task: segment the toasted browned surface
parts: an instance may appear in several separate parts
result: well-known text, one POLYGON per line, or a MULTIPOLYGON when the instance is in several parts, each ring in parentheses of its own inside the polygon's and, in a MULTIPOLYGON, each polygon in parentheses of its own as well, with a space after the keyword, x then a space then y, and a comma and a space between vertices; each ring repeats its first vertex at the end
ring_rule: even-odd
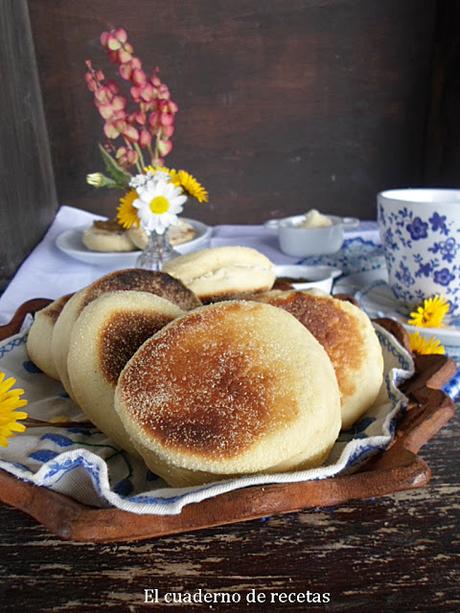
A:
POLYGON ((115 219, 110 220, 97 220, 93 222, 93 227, 98 230, 102 230, 107 232, 116 233, 124 233, 125 231, 118 223, 115 219))
POLYGON ((173 323, 139 350, 123 375, 123 398, 134 418, 147 434, 170 449, 191 451, 198 455, 222 459, 234 456, 251 446, 261 436, 291 423, 298 415, 298 402, 281 383, 286 367, 282 360, 267 365, 266 354, 270 347, 257 335, 251 336, 247 316, 249 307, 255 319, 260 309, 253 303, 223 303, 208 310, 201 310, 173 323), (246 319, 239 326, 240 316, 246 315, 246 319))
POLYGON ((182 282, 165 273, 133 268, 113 272, 113 273, 106 275, 89 286, 84 292, 84 299, 80 307, 80 313, 85 306, 100 296, 105 293, 124 290, 131 290, 147 292, 157 295, 170 301, 176 304, 182 309, 187 310, 200 306, 201 303, 191 290, 184 286, 182 282))
POLYGON ((43 310, 43 314, 47 316, 54 324, 58 318, 64 307, 67 302, 69 301, 73 294, 68 294, 56 300, 43 310))
POLYGON ((253 297, 252 299, 264 302, 285 310, 298 319, 315 337, 325 349, 331 360, 335 370, 342 397, 348 397, 354 393, 359 382, 355 374, 363 368, 366 358, 360 322, 348 312, 343 309, 339 301, 324 297, 297 291, 279 292, 275 291, 253 297))
POLYGON ((115 386, 120 373, 130 358, 144 342, 171 321, 171 317, 160 313, 142 312, 129 313, 121 311, 112 313, 99 332, 98 343, 98 352, 101 371, 107 382, 115 386))

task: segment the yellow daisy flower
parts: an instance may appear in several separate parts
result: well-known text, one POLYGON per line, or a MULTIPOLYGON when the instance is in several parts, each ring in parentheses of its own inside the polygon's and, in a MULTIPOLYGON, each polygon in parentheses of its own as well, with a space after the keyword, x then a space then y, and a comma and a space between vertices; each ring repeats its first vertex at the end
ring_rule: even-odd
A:
MULTIPOLYGON (((149 165, 144 167, 144 171, 145 173, 150 172, 156 173, 157 172, 162 172, 167 174, 171 174, 171 169, 168 168, 164 166, 157 166, 149 165)), ((177 171, 172 171, 175 172, 177 171)))
POLYGON ((208 202, 208 192, 191 174, 184 170, 180 170, 177 174, 180 186, 191 196, 193 197, 201 203, 204 202, 208 202))
POLYGON ((409 335, 410 346, 412 351, 420 355, 437 354, 445 355, 445 349, 438 339, 432 337, 428 339, 423 337, 419 332, 409 335))
POLYGON ((179 177, 179 173, 178 171, 174 169, 170 169, 168 172, 169 175, 171 179, 171 181, 175 186, 179 187, 181 186, 181 182, 179 177))
POLYGON ((117 210, 117 219, 118 223, 122 228, 127 229, 131 228, 132 226, 139 227, 139 220, 136 209, 133 205, 133 203, 138 197, 136 190, 131 190, 124 195, 120 200, 120 204, 117 210))
POLYGON ((8 438, 18 432, 22 432, 27 428, 22 424, 17 423, 17 420, 22 420, 27 418, 28 414, 24 412, 15 410, 27 405, 27 400, 19 398, 24 394, 24 390, 20 389, 12 389, 17 380, 12 377, 5 379, 5 374, 0 371, 0 446, 6 447, 8 444, 8 438))
POLYGON ((423 301, 423 305, 418 307, 416 311, 410 313, 409 324, 418 327, 442 327, 445 318, 449 310, 449 302, 442 296, 436 295, 423 301))

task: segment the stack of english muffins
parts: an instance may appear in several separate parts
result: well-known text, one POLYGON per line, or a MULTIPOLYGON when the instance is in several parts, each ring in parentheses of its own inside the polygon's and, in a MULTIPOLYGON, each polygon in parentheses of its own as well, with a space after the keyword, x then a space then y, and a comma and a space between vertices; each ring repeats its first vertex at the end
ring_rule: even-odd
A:
POLYGON ((29 356, 47 375, 60 380, 69 394, 93 423, 120 447, 143 458, 148 467, 172 486, 186 486, 253 473, 274 473, 320 466, 326 460, 341 428, 349 428, 375 401, 383 381, 383 360, 380 345, 369 319, 357 306, 317 292, 272 290, 275 278, 271 262, 259 252, 242 246, 202 250, 170 261, 162 273, 135 269, 121 270, 105 276, 71 296, 60 298, 36 314, 28 339, 29 356))

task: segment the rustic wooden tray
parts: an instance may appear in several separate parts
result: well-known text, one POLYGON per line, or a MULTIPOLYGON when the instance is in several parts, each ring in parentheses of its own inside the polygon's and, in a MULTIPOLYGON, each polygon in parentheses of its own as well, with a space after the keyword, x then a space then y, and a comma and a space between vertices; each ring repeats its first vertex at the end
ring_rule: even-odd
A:
MULTIPOLYGON (((454 414, 454 402, 440 390, 456 371, 456 365, 444 355, 415 356, 416 374, 403 388, 410 399, 409 409, 397 428, 396 437, 391 447, 364 466, 356 474, 309 482, 250 487, 186 506, 179 515, 165 516, 138 515, 115 509, 97 509, 83 505, 65 496, 20 480, 0 470, 0 501, 26 512, 61 538, 77 541, 98 542, 129 541, 202 529, 315 507, 337 505, 350 500, 383 496, 397 491, 427 486, 431 476, 430 468, 417 454, 420 448, 436 434, 454 414)), ((0 327, 0 341, 18 332, 25 316, 46 306, 50 301, 46 299, 35 299, 27 302, 20 307, 10 323, 0 327)), ((407 335, 400 325, 390 319, 378 319, 378 323, 386 328, 407 348, 407 335)))

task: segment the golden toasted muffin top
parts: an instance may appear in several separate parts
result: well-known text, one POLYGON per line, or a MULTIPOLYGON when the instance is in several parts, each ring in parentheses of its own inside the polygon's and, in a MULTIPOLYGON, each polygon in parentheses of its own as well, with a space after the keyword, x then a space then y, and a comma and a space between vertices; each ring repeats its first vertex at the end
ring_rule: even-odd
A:
POLYGON ((330 358, 335 370, 342 398, 351 396, 359 383, 355 373, 362 368, 366 357, 360 323, 356 318, 344 309, 341 301, 325 296, 320 296, 299 291, 273 291, 253 298, 283 309, 290 313, 310 331, 325 349, 330 358))
POLYGON ((176 304, 182 309, 187 310, 201 305, 201 303, 191 290, 190 290, 180 281, 165 273, 133 268, 113 272, 105 276, 93 283, 83 291, 83 298, 80 308, 80 313, 85 306, 100 296, 105 293, 123 290, 132 290, 148 292, 167 299, 176 304))
POLYGON ((107 382, 115 386, 121 371, 132 356, 143 343, 171 321, 171 317, 163 314, 145 311, 137 313, 117 312, 112 313, 99 333, 98 344, 98 357, 102 373, 107 382))
POLYGON ((263 315, 264 305, 245 302, 232 302, 205 307, 176 320, 147 342, 134 356, 120 377, 121 395, 128 412, 145 433, 170 450, 190 452, 201 457, 225 459, 233 457, 244 451, 265 434, 282 428, 296 420, 299 408, 293 393, 283 382, 286 366, 282 358, 284 347, 272 340, 265 342, 260 327, 253 333, 255 321, 263 315))

